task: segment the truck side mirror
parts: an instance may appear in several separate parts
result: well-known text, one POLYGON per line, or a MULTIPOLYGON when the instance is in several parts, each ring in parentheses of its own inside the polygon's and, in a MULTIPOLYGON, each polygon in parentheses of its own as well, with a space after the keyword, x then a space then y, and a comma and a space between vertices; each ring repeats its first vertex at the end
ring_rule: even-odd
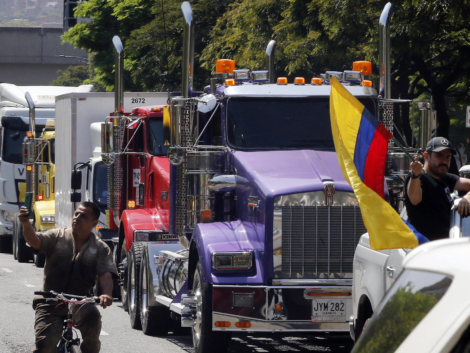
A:
POLYGON ((109 153, 113 151, 113 147, 112 143, 113 137, 113 124, 109 122, 106 122, 101 125, 101 152, 104 153, 109 153))
POLYGON ((82 179, 82 175, 81 170, 73 170, 71 176, 71 189, 74 190, 81 189, 82 179))
POLYGON ((70 194, 70 201, 74 203, 81 202, 81 193, 79 192, 75 192, 75 191, 70 194))

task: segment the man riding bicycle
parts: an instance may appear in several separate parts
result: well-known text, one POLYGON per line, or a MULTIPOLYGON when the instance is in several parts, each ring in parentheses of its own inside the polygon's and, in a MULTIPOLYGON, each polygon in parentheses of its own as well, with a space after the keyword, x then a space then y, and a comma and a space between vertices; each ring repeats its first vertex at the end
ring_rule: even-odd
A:
MULTIPOLYGON (((103 308, 112 305, 113 275, 117 275, 117 270, 113 260, 111 251, 107 245, 92 233, 98 222, 100 211, 96 205, 90 202, 82 202, 75 211, 71 228, 54 229, 41 233, 36 233, 29 221, 29 213, 26 207, 21 207, 18 218, 23 226, 24 238, 36 254, 43 253, 47 256, 44 270, 43 291, 51 291, 86 296, 94 285, 97 278, 103 294, 100 297, 100 304, 103 308)), ((67 305, 46 302, 42 297, 35 297, 33 304, 35 311, 35 324, 36 348, 33 353, 57 353, 57 346, 62 334, 64 320, 67 316, 67 305)), ((81 346, 82 351, 86 353, 94 353, 100 351, 101 314, 93 304, 75 308, 74 325, 80 330, 83 340, 81 346)))

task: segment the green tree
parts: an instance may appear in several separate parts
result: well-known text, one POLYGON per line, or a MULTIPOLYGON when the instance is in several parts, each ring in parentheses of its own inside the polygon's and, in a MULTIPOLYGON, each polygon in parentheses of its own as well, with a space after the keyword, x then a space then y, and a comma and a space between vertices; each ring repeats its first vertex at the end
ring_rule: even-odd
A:
POLYGON ((79 65, 77 66, 70 66, 65 70, 57 70, 58 78, 50 83, 50 85, 59 86, 78 86, 87 83, 85 81, 89 79, 89 75, 88 66, 84 65, 79 65))

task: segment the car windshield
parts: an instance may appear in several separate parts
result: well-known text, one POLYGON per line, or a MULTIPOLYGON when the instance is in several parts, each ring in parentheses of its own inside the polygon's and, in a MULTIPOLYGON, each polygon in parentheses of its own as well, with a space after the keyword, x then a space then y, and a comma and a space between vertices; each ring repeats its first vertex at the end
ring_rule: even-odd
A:
MULTIPOLYGON (((3 143, 2 160, 9 163, 19 164, 23 164, 22 155, 22 144, 26 135, 26 133, 29 129, 29 125, 24 123, 22 119, 17 117, 2 117, 2 124, 4 128, 3 137, 3 143)), ((41 132, 45 125, 36 125, 36 136, 39 136, 41 132)))
POLYGON ((148 145, 147 144, 148 153, 158 156, 166 156, 168 151, 169 145, 165 145, 164 137, 163 118, 155 118, 153 119, 148 119, 147 133, 148 145))
POLYGON ((95 165, 94 169, 93 182, 94 182, 93 189, 93 202, 98 205, 100 209, 104 210, 107 206, 107 197, 108 193, 107 186, 107 175, 108 169, 107 165, 102 162, 100 162, 95 165))
POLYGON ((419 323, 425 317, 444 295, 450 286, 452 281, 451 277, 441 274, 421 271, 409 270, 405 270, 397 279, 379 306, 370 323, 367 327, 355 346, 352 353, 390 353, 395 351, 419 323))
MULTIPOLYGON (((334 144, 331 129, 329 106, 329 97, 287 98, 259 98, 233 97, 228 100, 227 107, 227 124, 226 122, 228 144, 233 148, 242 150, 259 149, 301 149, 334 150, 334 144)), ((358 98, 364 106, 374 115, 376 114, 376 105, 373 98, 358 98)))

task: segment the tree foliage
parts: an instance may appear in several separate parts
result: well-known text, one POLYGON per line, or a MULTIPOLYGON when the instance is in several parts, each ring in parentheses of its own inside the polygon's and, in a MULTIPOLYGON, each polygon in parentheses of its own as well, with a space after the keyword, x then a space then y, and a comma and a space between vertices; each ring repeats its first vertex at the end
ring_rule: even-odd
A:
POLYGON ((88 67, 85 65, 80 65, 76 66, 70 66, 65 70, 58 70, 58 78, 50 83, 50 85, 61 86, 70 86, 75 87, 84 84, 89 77, 88 67))
MULTIPOLYGON (((374 74, 378 74, 378 20, 387 0, 192 0, 196 32, 195 86, 200 89, 207 81, 217 59, 228 58, 236 60, 238 68, 264 69, 265 48, 271 38, 277 41, 275 75, 301 75, 310 78, 328 70, 340 70, 351 69, 353 60, 368 60, 373 62, 374 74)), ((153 90, 178 89, 180 84, 183 20, 180 8, 182 0, 89 0, 78 7, 75 14, 85 18, 93 18, 93 22, 78 24, 62 37, 77 47, 89 50, 93 55, 93 83, 111 91, 114 84, 114 51, 111 40, 114 35, 120 35, 125 48, 125 90, 153 90)), ((469 89, 470 66, 466 57, 470 50, 469 38, 470 22, 465 18, 470 9, 470 3, 445 0, 397 0, 393 2, 394 16, 391 22, 392 66, 392 94, 393 98, 414 99, 427 92, 432 96, 438 119, 438 135, 449 137, 450 118, 445 99, 452 98, 461 105, 470 102, 469 89)), ((396 122, 405 135, 408 143, 412 143, 412 131, 409 120, 409 112, 406 106, 397 112, 396 122)))

